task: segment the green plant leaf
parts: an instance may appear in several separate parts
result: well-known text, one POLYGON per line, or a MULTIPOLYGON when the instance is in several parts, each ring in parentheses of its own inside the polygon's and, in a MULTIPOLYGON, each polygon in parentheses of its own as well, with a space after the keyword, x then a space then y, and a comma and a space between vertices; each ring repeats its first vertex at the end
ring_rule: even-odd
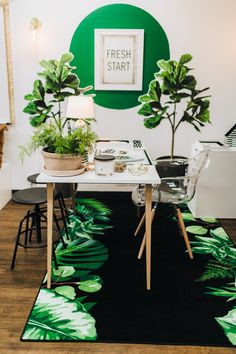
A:
POLYGON ((59 266, 58 269, 53 268, 53 275, 57 277, 63 278, 68 277, 74 274, 75 272, 75 271, 74 267, 70 266, 66 266, 67 265, 63 266, 59 266))
POLYGON ((225 334, 228 338, 231 344, 236 345, 236 310, 235 306, 232 310, 227 313, 228 314, 222 317, 217 317, 215 318, 216 320, 223 329, 225 334))
POLYGON ((207 233, 207 229, 201 226, 197 225, 194 225, 186 227, 186 231, 192 234, 201 235, 203 235, 207 233))
POLYGON ((154 128, 159 125, 164 117, 157 114, 153 117, 147 118, 144 119, 144 125, 145 127, 150 129, 154 128))
POLYGON ((79 289, 83 291, 91 293, 96 292, 100 290, 102 286, 102 280, 99 276, 95 275, 89 275, 85 277, 81 277, 79 284, 79 289))
POLYGON ((60 286, 53 289, 56 293, 66 297, 67 298, 73 300, 75 299, 76 295, 74 288, 71 286, 66 285, 64 286, 60 286))
POLYGON ((191 213, 183 212, 182 215, 184 221, 186 222, 191 221, 195 221, 196 220, 191 213))
POLYGON ((36 100, 44 100, 45 90, 44 88, 41 80, 36 80, 34 81, 33 90, 33 94, 36 100))
POLYGON ((194 76, 190 75, 187 75, 183 81, 182 80, 182 84, 183 88, 190 89, 190 90, 195 89, 197 82, 194 76))
POLYGON ((154 80, 150 82, 149 87, 148 94, 150 98, 151 101, 159 102, 160 100, 161 95, 161 91, 159 83, 157 80, 154 80))
POLYGON ((149 103, 146 103, 142 105, 138 112, 138 114, 146 116, 149 116, 154 114, 151 106, 149 103))
POLYGON ((233 285, 229 286, 225 286, 220 288, 211 287, 207 287, 207 289, 212 290, 207 292, 205 293, 207 294, 221 297, 225 297, 230 298, 227 300, 235 300, 236 298, 236 289, 235 285, 231 283, 233 285))
POLYGON ((219 240, 224 241, 228 244, 234 245, 233 244, 233 243, 230 239, 228 235, 222 227, 219 227, 213 230, 210 230, 210 232, 211 236, 219 240))
POLYGON ((80 270, 84 270, 89 271, 100 268, 107 259, 108 257, 108 250, 103 244, 96 240, 92 239, 87 240, 85 239, 78 239, 68 245, 66 249, 58 247, 56 251, 56 255, 58 264, 63 265, 71 266, 80 270))
POLYGON ((162 59, 158 61, 157 62, 157 66, 165 71, 167 71, 170 75, 173 71, 173 61, 166 61, 162 59))
POLYGON ((82 305, 65 297, 60 295, 49 289, 41 289, 22 337, 23 339, 38 340, 93 340, 97 337, 94 318, 84 309, 82 305))
POLYGON ((187 54, 182 55, 180 58, 179 63, 182 65, 187 63, 192 60, 192 55, 187 53, 187 54))
POLYGON ((69 62, 73 60, 74 56, 72 53, 66 53, 62 55, 60 61, 60 62, 64 64, 65 63, 69 62))
POLYGON ((226 278, 230 279, 234 278, 236 273, 235 270, 235 264, 226 261, 214 260, 209 260, 205 267, 205 271, 204 272, 198 280, 201 281, 207 281, 213 279, 226 279, 226 278))
POLYGON ((218 223, 217 219, 213 218, 209 218, 205 217, 206 218, 199 218, 203 221, 209 223, 218 223))
POLYGON ((138 97, 138 101, 142 103, 149 103, 151 100, 150 96, 147 94, 143 95, 142 95, 138 97))

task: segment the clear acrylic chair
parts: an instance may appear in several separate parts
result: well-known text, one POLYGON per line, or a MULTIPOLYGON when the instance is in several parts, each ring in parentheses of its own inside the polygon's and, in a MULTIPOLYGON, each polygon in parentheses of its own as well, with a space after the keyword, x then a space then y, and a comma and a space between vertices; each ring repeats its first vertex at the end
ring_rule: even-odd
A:
MULTIPOLYGON (((203 150, 195 156, 189 159, 180 159, 158 160, 155 162, 157 169, 161 164, 166 166, 168 163, 171 168, 182 166, 182 171, 184 171, 184 175, 182 176, 167 177, 161 178, 161 183, 157 185, 153 186, 152 197, 154 204, 151 217, 153 221, 158 204, 161 203, 169 204, 173 205, 186 246, 190 259, 193 259, 193 255, 180 208, 179 209, 178 204, 187 203, 193 198, 196 188, 198 179, 206 168, 208 167, 210 160, 210 150, 203 150)), ((136 206, 140 207, 145 205, 145 185, 140 184, 132 191, 132 201, 136 206)), ((146 243, 146 234, 144 235, 138 256, 140 260, 146 243)), ((145 213, 142 217, 134 234, 136 236, 144 223, 145 219, 145 213)))

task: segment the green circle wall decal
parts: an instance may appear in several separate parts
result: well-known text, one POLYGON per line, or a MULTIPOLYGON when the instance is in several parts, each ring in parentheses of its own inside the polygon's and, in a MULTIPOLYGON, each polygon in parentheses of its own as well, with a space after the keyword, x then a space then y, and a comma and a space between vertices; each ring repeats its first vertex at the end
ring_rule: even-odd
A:
POLYGON ((150 80, 154 78, 153 74, 158 70, 156 64, 159 59, 169 60, 169 45, 167 37, 163 29, 156 19, 144 10, 134 6, 126 4, 113 4, 98 8, 87 16, 78 26, 72 38, 70 46, 70 51, 74 54, 73 65, 77 66, 76 73, 81 81, 81 88, 90 85, 94 85, 94 29, 144 29, 144 46, 143 69, 143 91, 107 91, 93 90, 96 95, 95 100, 96 104, 107 108, 116 109, 127 109, 139 105, 138 97, 147 91, 150 80))

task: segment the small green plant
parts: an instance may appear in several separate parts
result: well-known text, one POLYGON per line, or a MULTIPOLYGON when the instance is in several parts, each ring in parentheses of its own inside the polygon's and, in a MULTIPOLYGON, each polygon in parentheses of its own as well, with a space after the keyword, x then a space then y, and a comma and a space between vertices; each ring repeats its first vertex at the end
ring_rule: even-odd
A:
POLYGON ((68 129, 67 122, 71 119, 63 116, 62 104, 68 97, 80 95, 92 89, 92 85, 81 89, 79 77, 71 71, 76 68, 70 65, 73 58, 73 53, 66 53, 61 56, 60 60, 41 60, 40 65, 45 69, 37 75, 41 78, 34 81, 32 93, 26 95, 25 98, 28 102, 23 111, 29 115, 29 121, 31 126, 35 128, 31 141, 28 145, 20 147, 20 157, 23 159, 25 155, 30 155, 39 148, 44 148, 49 152, 63 154, 67 154, 74 153, 84 155, 96 140, 97 136, 91 129, 90 125, 91 121, 95 121, 95 119, 87 119, 85 124, 79 128, 72 131, 68 129))
POLYGON ((172 159, 174 155, 175 139, 175 134, 181 123, 186 122, 190 124, 198 131, 207 123, 210 123, 209 104, 208 96, 201 96, 201 94, 210 88, 205 88, 200 90, 196 88, 197 82, 194 76, 189 74, 192 69, 185 65, 192 60, 192 56, 189 54, 183 54, 179 60, 180 61, 170 60, 160 60, 156 63, 160 70, 160 71, 154 74, 155 79, 150 82, 149 89, 147 93, 139 97, 139 101, 143 104, 142 105, 138 112, 141 115, 145 116, 144 121, 145 128, 156 128, 165 118, 169 121, 171 128, 171 150, 170 155, 172 159), (181 108, 182 113, 179 113, 181 108))

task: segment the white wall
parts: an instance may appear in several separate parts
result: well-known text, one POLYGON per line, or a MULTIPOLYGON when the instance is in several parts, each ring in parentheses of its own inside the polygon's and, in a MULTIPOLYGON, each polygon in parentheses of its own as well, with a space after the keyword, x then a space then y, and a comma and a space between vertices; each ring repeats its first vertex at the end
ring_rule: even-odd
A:
MULTIPOLYGON (((5 149, 5 160, 12 164, 13 174, 12 188, 17 189, 27 187, 26 179, 28 175, 39 171, 41 166, 41 158, 39 153, 25 160, 23 166, 18 158, 18 145, 24 145, 32 132, 28 122, 28 116, 21 111, 25 107, 24 95, 31 91, 33 82, 39 69, 38 62, 43 59, 59 58, 62 53, 67 52, 73 33, 80 22, 91 12, 101 6, 116 3, 130 4, 142 8, 154 16, 161 25, 166 33, 169 40, 171 58, 178 58, 182 53, 190 52, 193 56, 192 66, 200 87, 210 86, 211 100, 211 116, 212 124, 202 129, 202 134, 197 133, 187 124, 183 124, 177 134, 176 149, 176 154, 188 156, 192 142, 197 138, 203 139, 222 140, 225 133, 236 121, 235 111, 236 53, 236 23, 235 19, 236 9, 236 0, 152 0, 146 1, 136 0, 120 1, 106 0, 69 0, 65 1, 51 0, 10 0, 10 8, 15 88, 16 124, 10 127, 6 135, 5 149), (35 45, 31 42, 30 21, 36 16, 42 21, 42 27, 38 41, 35 45)), ((169 154, 170 131, 167 122, 162 122, 161 126, 152 130, 146 129, 143 125, 143 118, 137 114, 137 107, 125 110, 111 110, 96 105, 96 115, 97 123, 94 127, 100 136, 109 136, 115 138, 126 137, 142 139, 153 157, 169 154)))

